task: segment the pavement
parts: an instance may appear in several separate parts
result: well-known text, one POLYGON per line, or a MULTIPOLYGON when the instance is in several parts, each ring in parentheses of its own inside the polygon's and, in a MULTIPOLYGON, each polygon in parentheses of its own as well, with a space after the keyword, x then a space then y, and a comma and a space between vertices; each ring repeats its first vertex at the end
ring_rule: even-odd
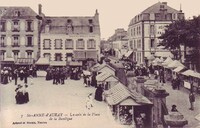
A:
MULTIPOLYGON (((65 80, 65 85, 53 85, 51 81, 46 81, 44 77, 34 78, 34 85, 29 85, 28 89, 30 101, 26 104, 18 105, 15 100, 15 88, 14 81, 6 85, 1 85, 0 88, 1 107, 0 108, 1 113, 0 120, 3 122, 0 122, 0 128, 27 128, 27 126, 33 128, 94 128, 131 128, 125 125, 121 125, 116 121, 114 119, 106 103, 104 102, 93 101, 93 107, 89 110, 85 108, 86 102, 86 98, 89 93, 94 93, 96 88, 90 87, 84 87, 82 79, 77 81, 73 80, 65 80), (51 115, 53 116, 47 116, 47 114, 51 115), (26 124, 19 124, 24 122, 26 124), (54 114, 57 113, 57 116, 54 114), (58 115, 61 114, 61 116, 58 115)), ((194 111, 189 110, 190 105, 188 96, 190 91, 183 87, 179 90, 173 90, 171 86, 170 81, 163 86, 169 94, 166 99, 167 106, 168 110, 171 110, 171 107, 174 103, 176 105, 179 112, 183 114, 188 121, 188 125, 184 126, 184 128, 200 128, 200 121, 194 118, 200 114, 200 98, 199 94, 195 94, 196 98, 195 107, 194 111)))
POLYGON ((15 97, 15 90, 16 86, 14 85, 14 81, 6 85, 1 85, 0 88, 1 107, 0 108, 1 112, 0 121, 0 128, 46 128, 107 128, 129 128, 128 126, 119 124, 117 121, 115 121, 106 103, 93 100, 93 106, 89 111, 86 107, 86 98, 89 93, 94 93, 96 88, 90 87, 83 87, 83 80, 77 80, 79 81, 71 80, 65 80, 65 85, 53 85, 51 81, 46 81, 44 77, 38 77, 33 80, 34 85, 29 85, 28 89, 30 101, 26 104, 16 104, 15 97))
POLYGON ((168 82, 163 86, 169 94, 169 96, 167 96, 166 101, 167 107, 170 112, 171 108, 171 107, 174 103, 177 107, 178 111, 184 115, 184 116, 188 121, 188 125, 184 126, 184 128, 200 128, 200 120, 197 120, 195 117, 200 114, 200 95, 196 93, 195 96, 196 101, 194 106, 195 106, 193 111, 189 110, 190 106, 189 97, 189 90, 183 87, 180 88, 180 90, 173 90, 170 82, 168 82))

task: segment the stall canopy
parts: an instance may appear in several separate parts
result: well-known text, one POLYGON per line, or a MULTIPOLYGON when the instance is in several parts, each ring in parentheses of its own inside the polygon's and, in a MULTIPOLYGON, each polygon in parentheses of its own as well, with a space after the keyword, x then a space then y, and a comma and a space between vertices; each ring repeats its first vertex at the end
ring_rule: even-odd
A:
POLYGON ((158 65, 163 62, 163 60, 158 58, 154 58, 156 59, 152 61, 153 65, 158 65))
POLYGON ((173 70, 173 71, 177 73, 184 69, 186 67, 179 66, 178 67, 173 70))
POLYGON ((154 55, 150 54, 152 55, 147 56, 147 59, 151 61, 155 59, 154 55))
POLYGON ((161 64, 164 66, 166 66, 172 62, 174 61, 169 57, 161 64))
POLYGON ((129 57, 133 52, 134 51, 129 51, 124 54, 125 57, 129 57))
POLYGON ((50 66, 66 66, 66 62, 64 61, 50 61, 50 66))
POLYGON ((182 67, 186 67, 184 65, 177 60, 174 60, 174 61, 168 64, 166 68, 173 69, 171 68, 176 68, 180 66, 182 67))
POLYGON ((32 65, 34 63, 34 59, 32 58, 18 58, 15 63, 17 65, 32 65))
POLYGON ((147 99, 147 98, 140 94, 136 92, 131 92, 127 87, 126 88, 123 84, 119 83, 117 84, 107 91, 105 92, 106 96, 106 100, 109 105, 119 105, 117 104, 123 105, 121 104, 126 105, 131 105, 135 106, 147 104, 152 104, 152 102, 147 99))
POLYGON ((117 80, 119 79, 110 73, 106 72, 103 72, 101 73, 96 76, 96 80, 99 82, 105 82, 103 81, 111 82, 111 81, 115 82, 119 81, 117 80))
POLYGON ((39 65, 49 65, 50 63, 48 58, 39 58, 37 62, 34 64, 39 65))
POLYGON ((191 76, 196 78, 200 78, 200 73, 194 71, 189 69, 189 70, 184 71, 186 72, 181 73, 186 76, 191 76))

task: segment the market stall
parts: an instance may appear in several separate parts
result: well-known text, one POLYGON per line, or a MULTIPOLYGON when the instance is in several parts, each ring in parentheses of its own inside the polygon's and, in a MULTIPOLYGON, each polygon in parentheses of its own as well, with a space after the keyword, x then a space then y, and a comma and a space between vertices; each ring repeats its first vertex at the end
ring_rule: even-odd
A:
POLYGON ((122 84, 120 83, 119 83, 107 91, 105 93, 106 97, 106 101, 108 104, 116 120, 118 120, 121 124, 128 125, 137 125, 139 120, 143 122, 144 126, 142 127, 152 126, 152 119, 151 121, 152 115, 152 104, 147 98, 140 94, 136 92, 132 92, 122 84))
POLYGON ((100 84, 104 86, 101 86, 105 89, 103 90, 107 90, 111 88, 119 82, 118 78, 111 74, 112 73, 105 72, 103 72, 101 73, 96 76, 97 84, 100 84))
POLYGON ((199 94, 200 90, 199 92, 200 88, 200 73, 194 71, 189 69, 190 70, 186 70, 186 71, 180 74, 184 75, 184 81, 183 79, 184 85, 184 87, 188 89, 192 89, 193 91, 197 91, 199 94))

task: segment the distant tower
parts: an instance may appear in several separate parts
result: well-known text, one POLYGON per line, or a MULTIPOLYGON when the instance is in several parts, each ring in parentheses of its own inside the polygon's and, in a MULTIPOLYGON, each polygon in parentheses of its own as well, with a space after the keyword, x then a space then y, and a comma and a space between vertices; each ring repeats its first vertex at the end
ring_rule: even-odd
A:
POLYGON ((182 12, 182 5, 180 3, 180 12, 182 12))

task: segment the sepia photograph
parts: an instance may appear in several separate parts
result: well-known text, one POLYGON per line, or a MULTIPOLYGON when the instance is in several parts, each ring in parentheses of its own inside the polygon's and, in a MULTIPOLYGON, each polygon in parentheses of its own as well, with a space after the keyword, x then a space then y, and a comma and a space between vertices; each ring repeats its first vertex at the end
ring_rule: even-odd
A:
POLYGON ((176 0, 126 0, 122 1, 112 0, 58 0, 54 1, 46 0, 0 0, 0 128, 200 128, 200 6, 200 1, 176 0))

